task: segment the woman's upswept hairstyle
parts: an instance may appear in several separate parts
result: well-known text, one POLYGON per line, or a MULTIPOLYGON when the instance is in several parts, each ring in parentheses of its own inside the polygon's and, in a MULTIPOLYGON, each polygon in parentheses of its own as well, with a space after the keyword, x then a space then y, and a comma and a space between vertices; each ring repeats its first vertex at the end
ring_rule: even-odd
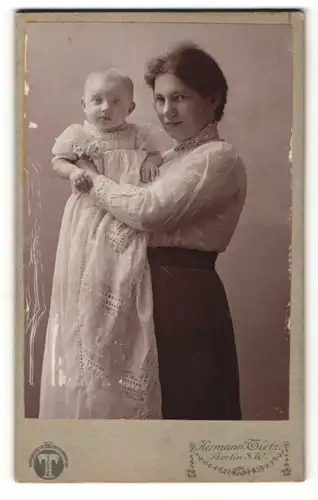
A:
POLYGON ((154 90, 156 78, 161 74, 170 73, 177 77, 191 89, 199 94, 203 98, 210 97, 212 100, 218 98, 220 102, 215 110, 215 119, 217 122, 221 120, 223 115, 227 99, 228 86, 224 75, 221 69, 212 56, 192 42, 178 45, 177 47, 157 58, 152 59, 148 64, 145 75, 145 82, 154 90))

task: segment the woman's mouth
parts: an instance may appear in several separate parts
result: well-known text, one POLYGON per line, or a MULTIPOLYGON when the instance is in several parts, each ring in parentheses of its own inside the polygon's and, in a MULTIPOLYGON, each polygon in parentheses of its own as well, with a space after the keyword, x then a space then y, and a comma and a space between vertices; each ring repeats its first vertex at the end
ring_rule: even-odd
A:
POLYGON ((164 122, 164 126, 167 127, 174 127, 179 125, 183 122, 180 121, 178 122, 164 122))

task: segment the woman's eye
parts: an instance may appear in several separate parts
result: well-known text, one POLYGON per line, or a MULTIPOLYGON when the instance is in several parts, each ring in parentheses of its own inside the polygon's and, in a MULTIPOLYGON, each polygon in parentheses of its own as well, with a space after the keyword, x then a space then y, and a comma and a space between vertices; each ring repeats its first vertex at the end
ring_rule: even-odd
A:
POLYGON ((178 102, 183 102, 181 101, 185 100, 186 96, 182 94, 177 95, 175 96, 175 100, 178 102))
POLYGON ((160 104, 164 103, 164 98, 161 96, 156 96, 155 98, 155 102, 160 104))

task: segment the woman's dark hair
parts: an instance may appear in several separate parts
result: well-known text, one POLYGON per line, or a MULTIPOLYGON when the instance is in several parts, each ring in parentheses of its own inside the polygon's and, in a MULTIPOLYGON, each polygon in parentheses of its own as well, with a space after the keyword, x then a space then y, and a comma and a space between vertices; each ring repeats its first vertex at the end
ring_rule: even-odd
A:
POLYGON ((174 49, 163 55, 157 58, 152 59, 148 64, 145 76, 145 81, 154 91, 155 82, 156 78, 161 74, 169 73, 174 75, 184 82, 188 87, 196 92, 203 98, 210 97, 212 99, 219 98, 220 102, 215 111, 215 119, 218 123, 222 118, 227 99, 228 86, 224 75, 221 69, 215 60, 205 51, 193 43, 187 43, 178 46, 174 49))

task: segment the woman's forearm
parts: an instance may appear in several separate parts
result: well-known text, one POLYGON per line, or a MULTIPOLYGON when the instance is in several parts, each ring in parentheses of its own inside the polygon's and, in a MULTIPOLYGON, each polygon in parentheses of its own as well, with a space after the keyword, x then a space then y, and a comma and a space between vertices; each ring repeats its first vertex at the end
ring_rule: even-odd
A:
POLYGON ((60 158, 53 158, 52 163, 54 171, 61 177, 63 178, 67 178, 68 179, 73 172, 78 170, 79 169, 75 164, 70 161, 66 159, 60 158))
POLYGON ((185 216, 189 218, 197 214, 199 210, 208 208, 210 214, 219 215, 240 190, 239 177, 236 170, 241 168, 238 163, 236 154, 229 154, 222 151, 209 150, 204 154, 194 154, 179 164, 174 164, 166 175, 159 176, 155 181, 146 186, 136 186, 128 184, 118 184, 102 175, 90 174, 93 185, 91 193, 96 203, 126 225, 141 231, 167 231, 174 230, 185 216))

